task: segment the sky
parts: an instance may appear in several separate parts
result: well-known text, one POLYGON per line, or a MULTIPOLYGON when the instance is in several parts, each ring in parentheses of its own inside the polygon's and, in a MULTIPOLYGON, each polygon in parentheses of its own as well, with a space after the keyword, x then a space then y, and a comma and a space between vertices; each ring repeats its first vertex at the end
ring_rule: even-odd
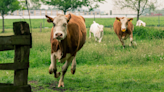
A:
POLYGON ((113 1, 111 0, 105 0, 107 1, 102 4, 99 4, 99 8, 97 9, 100 9, 102 11, 107 11, 112 10, 113 6, 113 1))
MULTIPOLYGON (((103 4, 98 4, 101 6, 97 9, 100 9, 102 11, 108 11, 113 9, 114 4, 114 0, 105 0, 107 1, 103 4)), ((157 9, 161 9, 164 8, 164 3, 163 2, 164 0, 157 0, 159 7, 158 5, 157 9)))

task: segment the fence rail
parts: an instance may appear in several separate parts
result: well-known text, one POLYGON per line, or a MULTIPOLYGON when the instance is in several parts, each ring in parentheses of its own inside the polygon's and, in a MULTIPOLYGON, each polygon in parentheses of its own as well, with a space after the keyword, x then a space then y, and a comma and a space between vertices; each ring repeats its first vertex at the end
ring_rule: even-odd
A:
MULTIPOLYGON (((64 12, 60 10, 30 10, 29 12, 30 16, 41 16, 47 14, 48 15, 52 15, 50 16, 54 15, 59 14, 57 13, 64 14, 64 12)), ((71 13, 77 15, 100 15, 101 12, 99 11, 94 11, 88 12, 82 11, 84 12, 76 11, 72 12, 68 11, 67 13, 66 11, 66 14, 71 13)), ((28 16, 28 10, 17 10, 12 13, 10 11, 7 15, 17 16, 21 16, 19 15, 24 16, 28 16)))

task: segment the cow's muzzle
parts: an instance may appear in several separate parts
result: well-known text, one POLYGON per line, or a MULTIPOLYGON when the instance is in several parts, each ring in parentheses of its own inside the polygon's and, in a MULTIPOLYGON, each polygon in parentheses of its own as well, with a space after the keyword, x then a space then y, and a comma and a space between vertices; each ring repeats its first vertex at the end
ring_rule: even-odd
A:
POLYGON ((55 39, 62 40, 63 38, 63 34, 61 33, 56 33, 55 35, 55 39))
POLYGON ((123 32, 124 32, 127 30, 125 29, 120 30, 123 32))

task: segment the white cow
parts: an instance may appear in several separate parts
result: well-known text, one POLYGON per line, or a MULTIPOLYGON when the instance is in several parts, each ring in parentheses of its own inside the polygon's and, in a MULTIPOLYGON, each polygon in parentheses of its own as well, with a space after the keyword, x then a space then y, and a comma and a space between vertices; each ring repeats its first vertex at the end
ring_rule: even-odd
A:
POLYGON ((103 37, 103 30, 104 26, 102 25, 100 25, 94 21, 93 22, 93 23, 90 28, 89 34, 89 38, 91 38, 91 34, 92 32, 95 38, 95 40, 96 42, 98 38, 99 39, 99 43, 100 43, 103 37))
POLYGON ((146 23, 140 20, 138 20, 136 24, 136 26, 144 26, 145 28, 146 24, 146 23))

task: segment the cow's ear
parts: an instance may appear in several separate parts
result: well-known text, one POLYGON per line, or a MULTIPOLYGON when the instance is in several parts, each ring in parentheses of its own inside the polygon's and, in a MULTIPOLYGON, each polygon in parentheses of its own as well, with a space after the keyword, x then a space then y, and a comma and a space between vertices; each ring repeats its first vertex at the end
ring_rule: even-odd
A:
POLYGON ((69 12, 67 19, 67 24, 69 22, 71 18, 71 14, 69 12))
POLYGON ((116 20, 119 21, 120 21, 120 18, 116 17, 116 20))
POLYGON ((129 18, 128 21, 132 21, 133 19, 134 18, 129 18))
POLYGON ((48 24, 49 23, 53 22, 54 19, 50 17, 47 15, 45 15, 47 19, 48 24))

